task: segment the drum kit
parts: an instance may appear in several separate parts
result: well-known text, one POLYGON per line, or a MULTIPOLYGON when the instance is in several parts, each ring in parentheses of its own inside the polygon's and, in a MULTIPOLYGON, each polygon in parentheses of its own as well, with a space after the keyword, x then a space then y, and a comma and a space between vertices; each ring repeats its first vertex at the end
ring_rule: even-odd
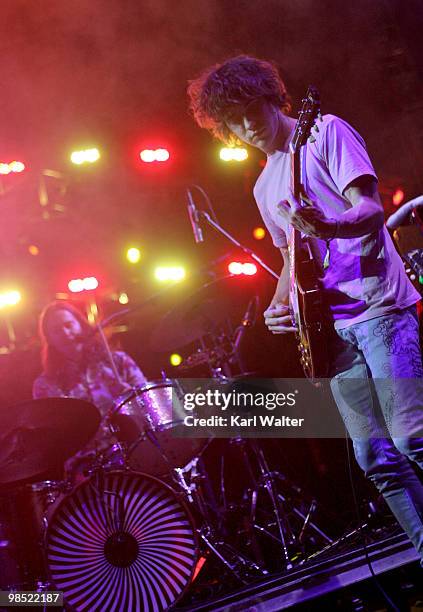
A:
MULTIPOLYGON (((80 611, 97 610, 131 610, 156 611, 167 610, 196 589, 200 568, 204 565, 223 582, 243 585, 274 571, 286 571, 302 561, 309 552, 332 541, 314 522, 315 500, 305 500, 299 488, 291 485, 283 475, 270 469, 264 452, 257 440, 232 439, 228 440, 177 438, 177 429, 182 426, 176 399, 181 397, 183 379, 162 378, 130 390, 116 400, 103 419, 95 406, 79 399, 51 398, 16 404, 0 414, 0 588, 4 590, 62 590, 67 609, 80 611), (81 454, 100 429, 107 427, 114 442, 103 450, 85 452, 85 472, 70 476, 63 470, 68 460, 81 454), (236 471, 237 493, 232 493, 228 484, 236 471), (272 560, 265 556, 271 549, 272 560)), ((231 361, 235 348, 226 349, 218 338, 207 345, 204 337, 211 332, 203 309, 198 314, 198 331, 204 340, 196 354, 196 362, 213 354, 211 372, 223 382, 228 379, 222 371, 231 361), (226 354, 226 362, 219 368, 217 355, 226 354)), ((168 317, 156 335, 169 337, 173 317, 168 317)), ((178 312, 178 334, 186 312, 178 312)))

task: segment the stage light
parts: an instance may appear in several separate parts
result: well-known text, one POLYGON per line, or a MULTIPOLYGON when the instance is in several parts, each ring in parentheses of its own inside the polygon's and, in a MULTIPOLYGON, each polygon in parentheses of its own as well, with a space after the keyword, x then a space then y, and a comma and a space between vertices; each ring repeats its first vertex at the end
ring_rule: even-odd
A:
POLYGON ((9 165, 11 172, 19 173, 23 171, 25 169, 25 165, 22 162, 18 161, 12 161, 9 165))
POLYGON ((402 188, 397 188, 394 192, 392 196, 392 202, 394 206, 398 206, 403 202, 405 194, 402 188))
POLYGON ((87 150, 76 151, 72 152, 70 158, 72 163, 76 165, 80 165, 86 163, 94 163, 100 159, 100 153, 97 148, 85 149, 87 150))
POLYGON ((178 282, 184 279, 186 275, 185 269, 181 266, 160 266, 155 269, 154 275, 156 279, 161 282, 178 282))
POLYGON ((97 288, 99 284, 97 279, 94 277, 88 277, 83 279, 83 289, 89 291, 89 290, 93 290, 97 288))
POLYGON ((21 295, 19 291, 15 290, 10 290, 12 291, 6 291, 2 293, 0 293, 0 308, 3 308, 9 306, 14 306, 18 304, 21 300, 21 295))
POLYGON ((123 292, 121 292, 118 298, 118 302, 123 305, 125 305, 129 303, 129 298, 127 294, 123 292))
POLYGON ((248 153, 246 149, 244 148, 234 148, 232 153, 234 161, 245 161, 248 157, 248 153))
POLYGON ((222 161, 235 161, 239 162, 244 161, 248 158, 248 152, 246 148, 240 147, 224 147, 220 149, 219 156, 222 161))
POLYGON ((253 231, 253 237, 257 240, 262 240, 266 235, 266 230, 262 227, 256 227, 253 231))
POLYGON ((182 358, 180 354, 175 353, 170 356, 169 360, 171 364, 171 365, 176 367, 180 365, 182 362, 182 358))
POLYGON ((162 149, 157 149, 155 152, 156 156, 156 160, 160 162, 164 162, 168 160, 170 158, 170 154, 168 150, 164 149, 160 148, 162 149))
POLYGON ((22 172, 25 168, 25 166, 23 162, 17 161, 16 160, 9 163, 1 162, 0 165, 0 174, 5 175, 7 175, 11 173, 18 173, 22 172))
POLYGON ((68 287, 71 292, 74 293, 82 292, 84 290, 83 283, 82 279, 73 279, 68 282, 68 287))
POLYGON ((228 266, 228 270, 231 274, 235 275, 239 275, 242 274, 242 264, 239 262, 232 261, 234 262, 230 262, 228 266))
POLYGON ((249 262, 243 263, 234 261, 229 263, 228 270, 230 274, 237 275, 242 275, 251 276, 257 274, 257 268, 255 264, 249 262))
POLYGON ((33 256, 37 256, 39 253, 39 248, 35 245, 29 245, 28 248, 28 252, 33 256))
POLYGON ((73 293, 78 293, 84 291, 90 291, 95 289, 99 286, 98 280, 94 277, 87 277, 83 279, 73 279, 68 282, 68 289, 73 293))
POLYGON ((243 266, 243 274, 246 275, 251 276, 256 274, 257 272, 257 268, 255 264, 251 263, 244 263, 243 266))
POLYGON ((155 152, 152 150, 147 149, 140 152, 140 157, 142 161, 146 163, 150 163, 155 161, 155 152))
POLYGON ((139 155, 141 160, 146 163, 159 162, 164 162, 168 161, 170 157, 170 152, 166 149, 160 148, 155 150, 149 149, 142 150, 139 155))
POLYGON ((127 251, 126 255, 127 259, 130 263, 135 264, 139 262, 141 258, 141 253, 139 249, 135 247, 130 247, 127 251))

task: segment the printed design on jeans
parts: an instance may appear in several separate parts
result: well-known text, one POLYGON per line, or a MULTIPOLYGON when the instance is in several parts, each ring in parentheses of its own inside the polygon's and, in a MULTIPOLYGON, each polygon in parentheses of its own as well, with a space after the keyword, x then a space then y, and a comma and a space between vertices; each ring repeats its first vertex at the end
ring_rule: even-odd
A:
POLYGON ((400 406, 400 395, 394 388, 390 388, 384 401, 383 410, 383 415, 387 428, 394 436, 394 432, 392 432, 392 426, 394 410, 395 408, 400 406))
POLYGON ((401 337, 399 330, 395 326, 395 321, 391 319, 386 319, 379 322, 376 326, 373 331, 374 336, 381 338, 387 350, 387 355, 396 355, 409 353, 409 345, 403 343, 401 337))
POLYGON ((420 350, 414 346, 410 347, 411 358, 411 362, 414 378, 423 378, 423 370, 420 350))

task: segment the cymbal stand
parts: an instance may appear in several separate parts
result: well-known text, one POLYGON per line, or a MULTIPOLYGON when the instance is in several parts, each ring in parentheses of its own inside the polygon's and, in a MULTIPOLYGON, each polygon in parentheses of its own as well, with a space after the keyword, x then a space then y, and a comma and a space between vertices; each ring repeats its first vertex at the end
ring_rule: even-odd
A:
POLYGON ((251 491, 250 526, 257 530, 270 536, 280 544, 284 569, 292 569, 293 565, 289 557, 288 544, 295 542, 295 537, 286 514, 283 509, 277 494, 274 479, 274 473, 270 470, 262 449, 259 446, 256 440, 236 438, 234 442, 241 445, 245 464, 248 472, 252 481, 253 487, 251 491), (263 486, 270 499, 271 509, 277 529, 277 536, 256 524, 256 514, 259 491, 263 486), (247 451, 251 449, 256 460, 260 476, 256 479, 247 451))
MULTIPOLYGON (((299 533, 296 533, 289 519, 286 505, 288 500, 277 485, 277 481, 286 481, 285 477, 277 471, 271 471, 263 452, 256 440, 235 438, 232 442, 242 446, 244 462, 252 483, 252 487, 249 491, 250 501, 249 527, 279 543, 282 553, 282 562, 286 570, 293 569, 293 560, 290 556, 290 551, 293 546, 296 557, 299 551, 303 551, 307 532, 312 531, 323 543, 331 545, 332 539, 328 536, 311 520, 317 506, 316 500, 312 500, 307 512, 302 512, 300 508, 293 506, 290 511, 302 525, 297 527, 299 533), (269 530, 269 525, 264 526, 257 523, 257 510, 261 506, 259 497, 262 487, 266 491, 270 500, 271 512, 274 518, 273 524, 276 528, 276 534, 269 530), (259 474, 255 475, 250 458, 250 448, 255 459, 259 474)), ((296 493, 301 494, 301 488, 293 487, 296 493)))

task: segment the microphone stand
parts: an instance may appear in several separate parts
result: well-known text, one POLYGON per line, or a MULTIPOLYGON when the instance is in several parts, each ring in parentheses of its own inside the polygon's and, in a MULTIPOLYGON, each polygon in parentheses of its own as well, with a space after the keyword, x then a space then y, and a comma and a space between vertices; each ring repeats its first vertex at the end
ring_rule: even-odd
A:
POLYGON ((255 252, 241 243, 236 239, 228 232, 218 223, 210 217, 208 213, 202 210, 197 209, 198 218, 203 218, 207 223, 224 236, 233 244, 239 248, 245 253, 257 262, 261 268, 262 268, 267 272, 274 278, 278 280, 280 275, 278 274, 268 266, 264 262, 255 252))

